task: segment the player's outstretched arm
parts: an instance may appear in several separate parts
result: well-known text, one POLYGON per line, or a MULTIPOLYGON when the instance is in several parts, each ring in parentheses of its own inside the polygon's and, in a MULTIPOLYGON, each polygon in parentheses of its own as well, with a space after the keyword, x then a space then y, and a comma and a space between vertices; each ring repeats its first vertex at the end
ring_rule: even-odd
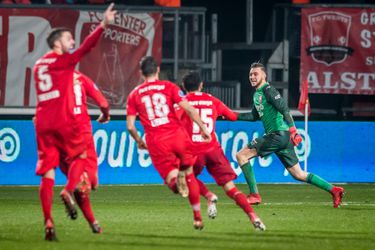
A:
POLYGON ((223 116, 226 120, 235 121, 239 120, 250 121, 255 121, 259 119, 259 116, 257 111, 254 106, 251 111, 252 112, 248 112, 242 113, 244 112, 239 113, 232 110, 228 107, 221 101, 215 98, 216 102, 218 103, 217 106, 218 114, 219 116, 223 116))
POLYGON ((217 104, 216 104, 218 115, 218 116, 222 116, 226 119, 232 121, 236 121, 238 117, 238 114, 225 105, 223 102, 215 98, 214 97, 214 101, 215 99, 217 104))
POLYGON ((250 121, 255 121, 259 119, 259 115, 255 107, 255 105, 250 112, 238 113, 237 118, 237 120, 250 121))
POLYGON ((112 23, 114 19, 115 15, 118 12, 115 10, 113 10, 114 6, 114 3, 111 3, 103 14, 103 20, 101 22, 101 26, 104 28, 106 28, 108 24, 112 23))

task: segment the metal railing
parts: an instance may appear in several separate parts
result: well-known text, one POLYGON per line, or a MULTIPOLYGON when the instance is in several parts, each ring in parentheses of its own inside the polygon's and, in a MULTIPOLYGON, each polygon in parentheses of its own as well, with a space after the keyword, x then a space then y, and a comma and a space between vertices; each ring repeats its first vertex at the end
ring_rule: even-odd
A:
POLYGON ((222 81, 218 82, 205 82, 203 91, 211 94, 219 99, 223 102, 229 107, 233 109, 239 109, 240 107, 240 82, 236 81, 222 81))

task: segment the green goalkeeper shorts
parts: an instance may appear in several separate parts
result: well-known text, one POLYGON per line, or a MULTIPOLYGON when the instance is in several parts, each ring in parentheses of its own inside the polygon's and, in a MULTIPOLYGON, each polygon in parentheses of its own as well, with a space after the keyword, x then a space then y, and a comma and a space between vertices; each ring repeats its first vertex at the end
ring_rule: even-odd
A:
POLYGON ((262 157, 275 153, 282 163, 286 169, 287 168, 291 167, 298 163, 298 158, 294 150, 294 146, 290 139, 290 135, 289 131, 277 131, 267 134, 262 137, 256 138, 246 146, 251 149, 255 148, 257 150, 257 154, 262 157))

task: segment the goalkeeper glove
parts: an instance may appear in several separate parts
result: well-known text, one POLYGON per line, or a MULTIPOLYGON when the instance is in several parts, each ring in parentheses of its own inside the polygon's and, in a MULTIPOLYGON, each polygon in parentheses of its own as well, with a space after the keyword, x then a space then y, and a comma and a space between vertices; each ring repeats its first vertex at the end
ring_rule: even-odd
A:
POLYGON ((298 146, 301 141, 302 143, 302 138, 298 133, 295 127, 290 127, 289 129, 290 135, 290 139, 294 145, 294 146, 298 146))

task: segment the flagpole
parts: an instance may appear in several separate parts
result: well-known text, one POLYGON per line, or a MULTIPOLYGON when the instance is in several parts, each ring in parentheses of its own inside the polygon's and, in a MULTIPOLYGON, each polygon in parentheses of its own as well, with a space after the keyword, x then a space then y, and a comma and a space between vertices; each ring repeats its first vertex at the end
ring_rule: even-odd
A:
POLYGON ((307 172, 307 168, 308 164, 307 160, 308 150, 308 144, 309 142, 308 137, 308 113, 309 99, 307 99, 305 103, 305 133, 304 156, 304 171, 307 172))

